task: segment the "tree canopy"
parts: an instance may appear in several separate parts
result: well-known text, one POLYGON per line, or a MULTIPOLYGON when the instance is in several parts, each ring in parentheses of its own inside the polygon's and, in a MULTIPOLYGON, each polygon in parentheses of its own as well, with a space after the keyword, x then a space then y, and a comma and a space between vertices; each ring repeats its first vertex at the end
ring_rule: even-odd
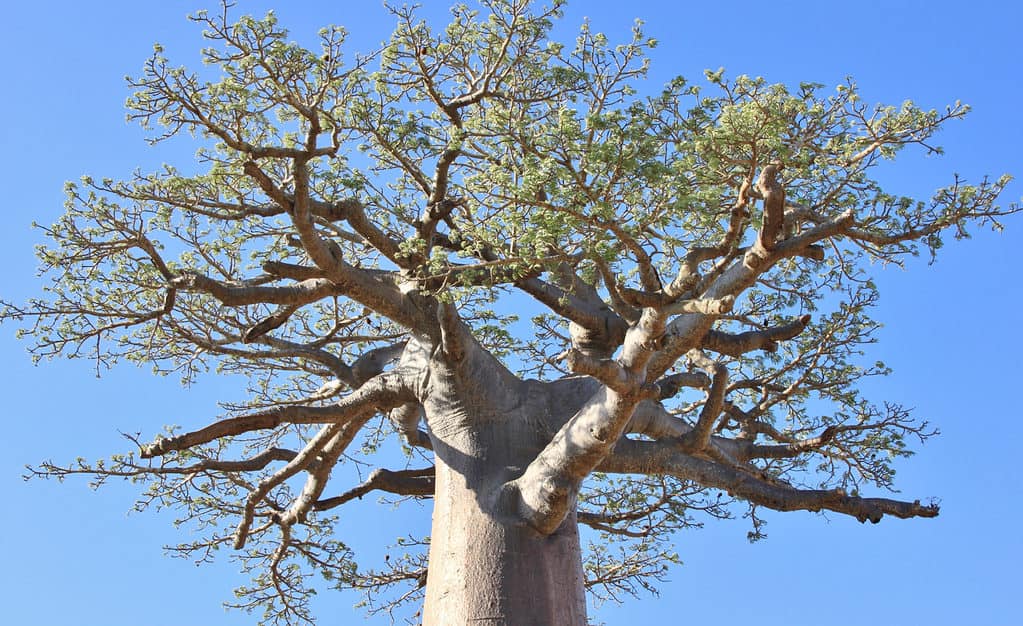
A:
POLYGON ((251 381, 249 401, 227 405, 221 419, 170 430, 107 462, 39 466, 39 475, 127 476, 145 484, 144 503, 172 507, 205 535, 177 549, 203 560, 227 545, 251 568, 254 583, 239 592, 238 606, 265 609, 268 623, 308 621, 309 574, 316 571, 338 586, 364 589, 374 609, 420 598, 427 572, 426 538, 411 536, 385 571, 363 571, 343 541, 343 504, 374 491, 427 499, 436 489, 433 455, 451 454, 453 432, 478 428, 493 415, 523 411, 531 433, 528 462, 508 470, 495 491, 530 529, 551 534, 570 514, 595 531, 585 563, 588 590, 611 599, 653 587, 675 557, 672 538, 679 529, 744 510, 759 538, 759 509, 832 511, 865 520, 938 515, 937 505, 874 496, 893 487, 893 462, 935 431, 898 403, 876 403, 860 394, 857 382, 889 371, 861 357, 875 336, 873 266, 938 252, 944 242, 1020 209, 996 204, 1009 177, 969 183, 957 177, 926 201, 886 193, 872 172, 908 145, 939 153, 932 139, 941 126, 968 113, 960 102, 939 111, 862 102, 855 83, 782 85, 710 71, 700 83, 678 78, 655 90, 644 83, 652 41, 637 22, 631 40, 617 45, 584 24, 573 43, 550 41, 560 8, 516 0, 487 0, 476 9, 455 6, 449 26, 436 31, 410 8, 394 8, 395 32, 380 50, 351 54, 340 26, 323 29, 319 49, 302 48, 272 16, 233 18, 230 9, 195 15, 210 42, 202 72, 176 67, 158 46, 138 77, 130 78, 129 116, 151 130, 153 142, 189 137, 198 146, 197 163, 137 173, 127 180, 89 178, 67 186, 67 213, 45 231, 53 243, 38 250, 48 281, 44 298, 6 305, 1 318, 24 321, 36 356, 89 358, 105 368, 124 358, 188 380, 212 370, 242 373, 251 381), (397 435, 403 443, 407 466, 380 466, 375 453, 397 435), (373 468, 360 483, 346 485, 346 466, 373 468))

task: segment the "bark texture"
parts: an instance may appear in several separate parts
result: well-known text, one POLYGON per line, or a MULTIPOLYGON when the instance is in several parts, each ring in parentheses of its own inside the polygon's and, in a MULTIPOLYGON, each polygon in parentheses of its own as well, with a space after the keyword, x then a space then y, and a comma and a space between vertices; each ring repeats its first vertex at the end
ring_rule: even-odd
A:
POLYGON ((573 513, 560 520, 555 532, 539 533, 519 515, 520 494, 514 484, 556 431, 593 389, 591 382, 580 378, 553 385, 518 379, 475 343, 463 327, 455 328, 448 344, 461 342, 457 361, 450 358, 451 347, 411 346, 403 363, 418 363, 424 372, 419 389, 437 467, 424 625, 489 623, 507 625, 545 624, 586 625, 586 601, 578 527, 573 513))
POLYGON ((492 480, 468 476, 438 460, 437 475, 424 619, 424 626, 443 626, 451 624, 488 624, 512 626, 544 624, 586 626, 586 597, 578 526, 574 513, 565 518, 555 532, 544 535, 506 513, 501 515, 499 502, 480 502, 481 496, 491 490, 492 480))

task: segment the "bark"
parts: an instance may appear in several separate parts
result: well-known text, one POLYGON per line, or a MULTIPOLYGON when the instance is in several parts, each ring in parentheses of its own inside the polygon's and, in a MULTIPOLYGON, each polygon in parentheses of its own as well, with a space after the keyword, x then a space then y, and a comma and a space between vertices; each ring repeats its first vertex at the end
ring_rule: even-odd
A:
POLYGON ((488 465, 472 459, 465 458, 454 466, 438 460, 426 601, 423 626, 465 624, 533 625, 547 624, 586 626, 585 592, 578 527, 574 513, 565 518, 557 530, 549 535, 541 534, 510 516, 497 516, 493 513, 499 502, 481 500, 481 494, 493 493, 494 471, 473 472, 470 468, 488 465))
MULTIPOLYGON (((553 624, 580 626, 586 625, 584 574, 574 505, 552 533, 537 532, 519 516, 517 492, 509 487, 595 388, 592 379, 572 378, 552 385, 518 379, 472 341, 459 345, 457 360, 449 358, 459 337, 446 336, 443 348, 422 342, 410 344, 401 362, 407 366, 421 365, 426 373, 417 383, 435 457, 436 469, 433 522, 424 617, 424 626, 479 623, 509 625, 553 624)), ((447 332, 458 335, 455 323, 447 332)))

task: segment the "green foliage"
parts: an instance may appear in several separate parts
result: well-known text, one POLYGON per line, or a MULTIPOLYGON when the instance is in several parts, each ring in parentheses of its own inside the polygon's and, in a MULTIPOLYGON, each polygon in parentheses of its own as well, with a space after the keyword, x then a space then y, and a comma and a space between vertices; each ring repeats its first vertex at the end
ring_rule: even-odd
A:
MULTIPOLYGON (((347 367, 364 352, 406 340, 409 332, 382 312, 349 299, 336 283, 313 301, 262 291, 281 284, 311 290, 337 277, 318 274, 299 212, 304 193, 312 229, 351 267, 384 270, 404 289, 454 304, 480 344, 512 368, 548 379, 566 374, 556 356, 570 346, 566 308, 588 288, 627 318, 621 292, 668 285, 684 266, 695 270, 687 296, 697 301, 729 266, 741 262, 766 220, 753 199, 743 207, 741 193, 770 162, 783 162, 787 239, 813 233, 850 213, 852 226, 818 241, 824 254, 801 253, 776 260, 715 323, 721 333, 760 333, 812 312, 814 322, 797 336, 764 349, 718 358, 732 376, 727 407, 716 435, 794 446, 828 432, 830 438, 806 454, 751 459, 744 471, 817 489, 893 488, 894 458, 911 454, 907 442, 934 434, 897 405, 876 406, 858 393, 858 382, 889 371, 863 354, 880 325, 869 317, 878 296, 867 272, 870 262, 896 263, 925 249, 933 257, 944 243, 943 232, 967 238, 969 224, 1000 228, 999 217, 1019 209, 995 204, 1009 177, 969 185, 958 178, 925 202, 889 194, 872 175, 873 167, 911 145, 940 154, 932 139, 941 126, 968 113, 958 102, 942 111, 865 104, 852 80, 830 91, 818 84, 782 85, 712 70, 700 86, 678 77, 657 90, 644 83, 655 43, 637 22, 628 41, 616 45, 585 22, 572 43, 549 40, 563 2, 543 6, 523 0, 483 0, 478 9, 458 4, 443 29, 418 18, 414 8, 393 8, 396 30, 377 54, 349 56, 343 27, 323 28, 316 49, 303 48, 268 14, 262 18, 194 15, 211 45, 203 51, 204 72, 174 67, 159 44, 131 85, 128 117, 150 131, 152 143, 187 134, 199 145, 194 173, 169 166, 120 181, 87 177, 67 185, 66 214, 43 232, 51 242, 38 248, 46 295, 21 307, 5 303, 0 318, 27 321, 35 358, 89 358, 99 370, 123 358, 188 381, 208 371, 242 374, 249 382, 250 398, 224 407, 231 414, 301 403, 321 405, 337 399, 347 367), (511 292, 540 276, 557 288, 544 314, 511 292), (247 332, 284 311, 289 312, 271 332, 252 339, 247 332), (693 263, 687 255, 723 241, 721 253, 693 263)), ((661 475, 615 479, 596 474, 579 500, 596 533, 586 565, 592 591, 602 600, 653 590, 677 555, 670 548, 674 532, 733 514, 731 497, 661 475)), ((314 513, 283 539, 270 521, 296 494, 284 481, 260 503, 249 550, 236 555, 254 582, 239 591, 238 607, 264 610, 264 623, 309 622, 310 568, 338 587, 364 589, 372 602, 379 587, 408 584, 415 599, 425 564, 424 540, 400 539, 397 549, 414 553, 392 561, 387 572, 359 570, 349 547, 333 538, 334 517, 314 513)), ((294 426, 163 456, 155 466, 125 454, 106 464, 43 465, 42 474, 120 476, 147 483, 140 506, 173 507, 202 538, 174 550, 198 561, 208 560, 230 537, 240 502, 271 470, 213 472, 202 466, 276 447, 304 446, 313 434, 294 426)), ((707 402, 705 391, 687 390, 663 404, 676 419, 695 424, 707 402)), ((358 461, 377 451, 393 430, 387 421, 365 432, 358 461)), ((761 538, 763 522, 752 507, 752 539, 761 538)))

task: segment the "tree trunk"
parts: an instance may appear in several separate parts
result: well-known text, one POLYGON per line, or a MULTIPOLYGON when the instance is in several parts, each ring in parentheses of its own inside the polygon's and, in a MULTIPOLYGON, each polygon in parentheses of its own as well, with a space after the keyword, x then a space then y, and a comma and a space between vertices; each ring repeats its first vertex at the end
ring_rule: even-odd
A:
POLYGON ((586 626, 586 601, 579 534, 574 509, 555 532, 545 535, 528 526, 520 515, 518 495, 507 484, 520 476, 558 430, 592 392, 592 384, 585 378, 551 384, 519 380, 469 338, 462 357, 453 366, 442 358, 442 352, 428 346, 407 348, 404 363, 419 365, 427 373, 419 378, 419 391, 434 452, 436 472, 433 520, 423 626, 458 626, 468 624, 488 624, 506 626, 586 626))
POLYGON ((441 626, 471 624, 489 624, 507 626, 586 626, 586 603, 579 536, 574 511, 554 533, 546 537, 511 518, 501 519, 488 511, 491 503, 479 503, 479 490, 473 488, 474 478, 464 476, 438 459, 427 589, 423 626, 441 626))

